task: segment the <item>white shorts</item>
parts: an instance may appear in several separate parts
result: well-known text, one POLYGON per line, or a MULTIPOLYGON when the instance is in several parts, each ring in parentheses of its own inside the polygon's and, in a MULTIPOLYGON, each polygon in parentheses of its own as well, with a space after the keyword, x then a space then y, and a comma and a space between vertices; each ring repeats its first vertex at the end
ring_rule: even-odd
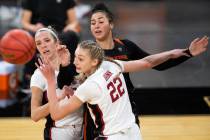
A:
POLYGON ((96 140, 102 140, 100 139, 109 140, 142 140, 142 136, 141 135, 140 130, 136 123, 132 125, 133 126, 129 128, 121 131, 112 135, 101 137, 100 136, 95 139, 96 140))
POLYGON ((52 140, 82 140, 83 137, 83 133, 82 129, 83 129, 82 125, 68 125, 70 126, 58 127, 53 127, 51 131, 51 136, 52 140))

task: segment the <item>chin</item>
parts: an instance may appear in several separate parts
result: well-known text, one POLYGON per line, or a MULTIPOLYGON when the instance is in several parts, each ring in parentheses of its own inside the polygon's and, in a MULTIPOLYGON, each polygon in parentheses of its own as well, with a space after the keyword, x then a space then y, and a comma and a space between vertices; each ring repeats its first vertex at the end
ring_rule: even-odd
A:
POLYGON ((100 35, 97 35, 95 36, 96 40, 103 40, 104 37, 100 35))
POLYGON ((76 69, 77 74, 78 73, 82 73, 81 70, 76 69))

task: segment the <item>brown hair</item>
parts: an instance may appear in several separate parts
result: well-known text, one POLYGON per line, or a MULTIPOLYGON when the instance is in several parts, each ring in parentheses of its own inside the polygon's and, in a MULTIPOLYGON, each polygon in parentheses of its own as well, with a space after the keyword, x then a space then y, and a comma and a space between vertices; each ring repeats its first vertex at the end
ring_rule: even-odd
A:
POLYGON ((46 27, 48 28, 42 28, 36 31, 35 37, 36 35, 36 34, 40 32, 45 31, 49 32, 53 38, 55 42, 58 42, 59 41, 58 36, 58 35, 55 29, 50 26, 46 27))
POLYGON ((104 3, 99 3, 95 5, 91 12, 91 18, 92 16, 92 15, 98 12, 100 12, 104 13, 109 20, 109 22, 113 23, 114 21, 114 15, 113 14, 107 7, 104 3))

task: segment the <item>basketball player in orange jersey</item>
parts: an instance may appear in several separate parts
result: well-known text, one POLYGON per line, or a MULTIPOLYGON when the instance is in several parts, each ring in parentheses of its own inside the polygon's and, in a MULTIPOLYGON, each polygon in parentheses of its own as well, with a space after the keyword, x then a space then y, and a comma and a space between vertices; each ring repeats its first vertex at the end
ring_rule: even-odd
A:
MULTIPOLYGON (((96 41, 99 45, 105 52, 105 56, 109 57, 114 59, 127 61, 130 60, 135 60, 140 59, 149 55, 151 55, 140 48, 140 47, 133 42, 127 39, 119 39, 114 36, 112 34, 114 26, 114 19, 113 15, 109 9, 102 3, 100 3, 95 5, 95 6, 92 10, 92 12, 90 20, 90 26, 91 32, 96 41)), ((209 39, 205 36, 200 39, 198 38, 194 39, 191 44, 187 49, 181 49, 189 55, 187 56, 181 56, 175 59, 170 59, 152 68, 159 71, 166 70, 170 68, 178 65, 184 62, 194 56, 201 54, 208 43, 207 39, 209 39), (200 46, 198 47, 194 45, 196 44, 200 44, 200 46)), ((124 73, 125 80, 127 85, 129 95, 132 106, 132 108, 136 117, 136 121, 138 125, 139 124, 137 107, 134 101, 134 91, 135 89, 130 79, 129 74, 130 73, 124 73)))
MULTIPOLYGON (((54 70, 50 63, 48 58, 43 61, 39 60, 39 64, 36 65, 45 77, 47 81, 48 85, 48 90, 49 104, 50 114, 54 120, 58 120, 64 117, 69 114, 73 113, 85 103, 87 103, 88 108, 95 125, 98 136, 94 140, 142 140, 139 128, 135 122, 135 117, 132 111, 125 80, 121 72, 133 72, 142 70, 149 69, 169 59, 173 59, 187 54, 181 49, 177 49, 153 55, 148 56, 142 59, 130 61, 117 61, 105 59, 104 52, 102 48, 94 41, 84 41, 79 44, 75 52, 75 56, 74 63, 76 67, 76 71, 80 74, 80 77, 83 81, 65 104, 61 102, 56 95, 56 80, 54 70)), ((195 47, 199 47, 199 44, 195 44, 195 47)), ((205 51, 207 47, 203 47, 203 51, 205 51)), ((206 41, 201 42, 208 42, 208 40, 204 40, 206 41)))
MULTIPOLYGON (((45 126, 44 133, 44 140, 78 140, 82 139, 82 133, 83 113, 83 109, 82 107, 74 113, 63 118, 55 121, 51 118, 49 110, 48 98, 47 87, 47 83, 45 78, 42 74, 37 68, 32 76, 30 85, 32 93, 31 102, 31 118, 36 122, 43 118, 47 119, 45 126)), ((60 65, 63 66, 69 65, 69 56, 70 58, 69 52, 66 48, 61 46, 57 34, 52 29, 48 28, 42 28, 36 32, 35 36, 35 40, 36 46, 39 52, 43 58, 47 57, 48 58, 57 79, 58 74, 60 65), (68 55, 62 55, 63 52, 68 55)), ((60 87, 56 89, 58 98, 64 103, 67 99, 67 95, 66 97, 61 91, 60 87)), ((67 80, 71 81, 71 73, 67 80)))

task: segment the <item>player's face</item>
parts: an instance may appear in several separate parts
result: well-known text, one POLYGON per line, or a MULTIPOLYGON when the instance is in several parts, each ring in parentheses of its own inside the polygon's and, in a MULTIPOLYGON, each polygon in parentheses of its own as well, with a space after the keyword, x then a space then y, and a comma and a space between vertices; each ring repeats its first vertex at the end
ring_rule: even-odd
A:
POLYGON ((105 13, 101 12, 97 12, 93 14, 91 18, 91 22, 90 26, 93 37, 94 36, 96 40, 102 41, 108 38, 108 36, 112 34, 112 24, 110 24, 109 20, 106 16, 105 13))
POLYGON ((90 53, 88 49, 83 49, 79 47, 78 46, 75 52, 75 56, 74 63, 76 67, 76 71, 79 73, 83 73, 88 76, 89 75, 94 72, 97 66, 97 60, 93 59, 90 57, 90 53))
POLYGON ((48 59, 51 55, 52 57, 54 53, 55 55, 56 50, 56 46, 57 44, 52 36, 49 32, 45 31, 40 31, 42 32, 37 33, 35 37, 35 40, 36 46, 38 50, 43 57, 48 57, 48 59))

